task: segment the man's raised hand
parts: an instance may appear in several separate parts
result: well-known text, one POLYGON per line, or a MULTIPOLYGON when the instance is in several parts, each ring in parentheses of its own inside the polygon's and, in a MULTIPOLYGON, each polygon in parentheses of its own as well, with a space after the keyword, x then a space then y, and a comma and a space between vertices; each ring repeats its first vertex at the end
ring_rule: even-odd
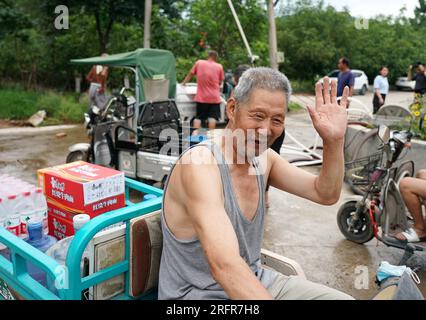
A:
POLYGON ((308 110, 313 123, 314 127, 324 142, 333 142, 343 140, 346 132, 347 124, 347 110, 349 91, 349 87, 345 86, 342 97, 339 105, 337 101, 337 82, 334 80, 330 83, 329 77, 325 77, 323 83, 318 82, 315 87, 316 95, 316 100, 315 107, 308 106, 308 110))

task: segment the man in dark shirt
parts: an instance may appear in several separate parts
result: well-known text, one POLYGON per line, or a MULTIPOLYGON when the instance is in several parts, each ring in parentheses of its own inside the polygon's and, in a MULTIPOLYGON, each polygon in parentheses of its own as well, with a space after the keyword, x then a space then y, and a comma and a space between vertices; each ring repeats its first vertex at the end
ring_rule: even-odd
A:
POLYGON ((414 80, 416 81, 414 93, 425 94, 426 90, 426 70, 424 64, 420 62, 419 61, 416 65, 416 73, 417 74, 413 75, 413 67, 411 64, 410 66, 407 79, 409 81, 414 80))
POLYGON ((341 97, 343 95, 343 91, 346 86, 348 86, 350 90, 349 95, 350 96, 352 96, 354 87, 355 79, 355 78, 349 67, 349 61, 347 58, 343 57, 339 60, 338 64, 338 68, 340 71, 338 78, 337 97, 341 97))

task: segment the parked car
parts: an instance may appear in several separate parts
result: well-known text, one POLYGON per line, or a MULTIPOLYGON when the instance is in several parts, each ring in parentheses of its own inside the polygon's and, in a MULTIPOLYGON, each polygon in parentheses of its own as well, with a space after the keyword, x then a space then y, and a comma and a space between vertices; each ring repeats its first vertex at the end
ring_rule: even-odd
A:
POLYGON ((398 90, 402 90, 407 89, 413 91, 415 88, 415 81, 413 80, 409 81, 406 75, 398 78, 395 84, 397 89, 398 90))
MULTIPOLYGON (((369 83, 368 78, 364 71, 360 70, 354 70, 356 69, 352 70, 351 70, 355 77, 354 92, 355 94, 366 95, 364 94, 368 91, 369 83)), ((335 80, 337 81, 340 70, 334 70, 328 74, 328 76, 331 80, 335 80)))

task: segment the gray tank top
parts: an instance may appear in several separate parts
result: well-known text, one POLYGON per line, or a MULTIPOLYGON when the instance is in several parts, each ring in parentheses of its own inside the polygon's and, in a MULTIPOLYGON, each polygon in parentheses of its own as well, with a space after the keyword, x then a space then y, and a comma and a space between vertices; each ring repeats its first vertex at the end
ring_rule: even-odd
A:
MULTIPOLYGON (((201 244, 198 239, 186 240, 180 240, 175 237, 167 226, 163 211, 161 219, 163 236, 163 247, 160 268, 158 298, 162 300, 167 299, 184 299, 193 300, 216 299, 230 299, 221 286, 213 278, 201 244)), ((264 274, 268 271, 260 267, 260 257, 264 226, 264 203, 265 189, 264 178, 259 167, 258 159, 254 159, 253 164, 257 174, 257 180, 259 191, 259 202, 253 221, 248 221, 240 210, 232 184, 230 172, 219 147, 212 141, 209 140, 193 147, 208 147, 212 152, 217 162, 221 177, 223 188, 225 210, 235 231, 239 245, 240 254, 260 281, 268 288, 269 277, 264 274)), ((168 192, 166 187, 164 193, 168 192)))

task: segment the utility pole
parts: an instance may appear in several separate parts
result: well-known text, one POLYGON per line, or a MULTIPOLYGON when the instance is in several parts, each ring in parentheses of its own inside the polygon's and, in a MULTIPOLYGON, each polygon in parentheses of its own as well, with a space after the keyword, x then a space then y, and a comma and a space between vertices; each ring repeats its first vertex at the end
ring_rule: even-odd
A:
POLYGON ((277 39, 276 29, 275 18, 274 4, 274 0, 267 0, 268 4, 268 9, 269 31, 269 53, 270 65, 272 69, 278 70, 277 39))
POLYGON ((144 48, 150 48, 151 27, 152 4, 152 0, 145 0, 145 4, 144 21, 144 48))

